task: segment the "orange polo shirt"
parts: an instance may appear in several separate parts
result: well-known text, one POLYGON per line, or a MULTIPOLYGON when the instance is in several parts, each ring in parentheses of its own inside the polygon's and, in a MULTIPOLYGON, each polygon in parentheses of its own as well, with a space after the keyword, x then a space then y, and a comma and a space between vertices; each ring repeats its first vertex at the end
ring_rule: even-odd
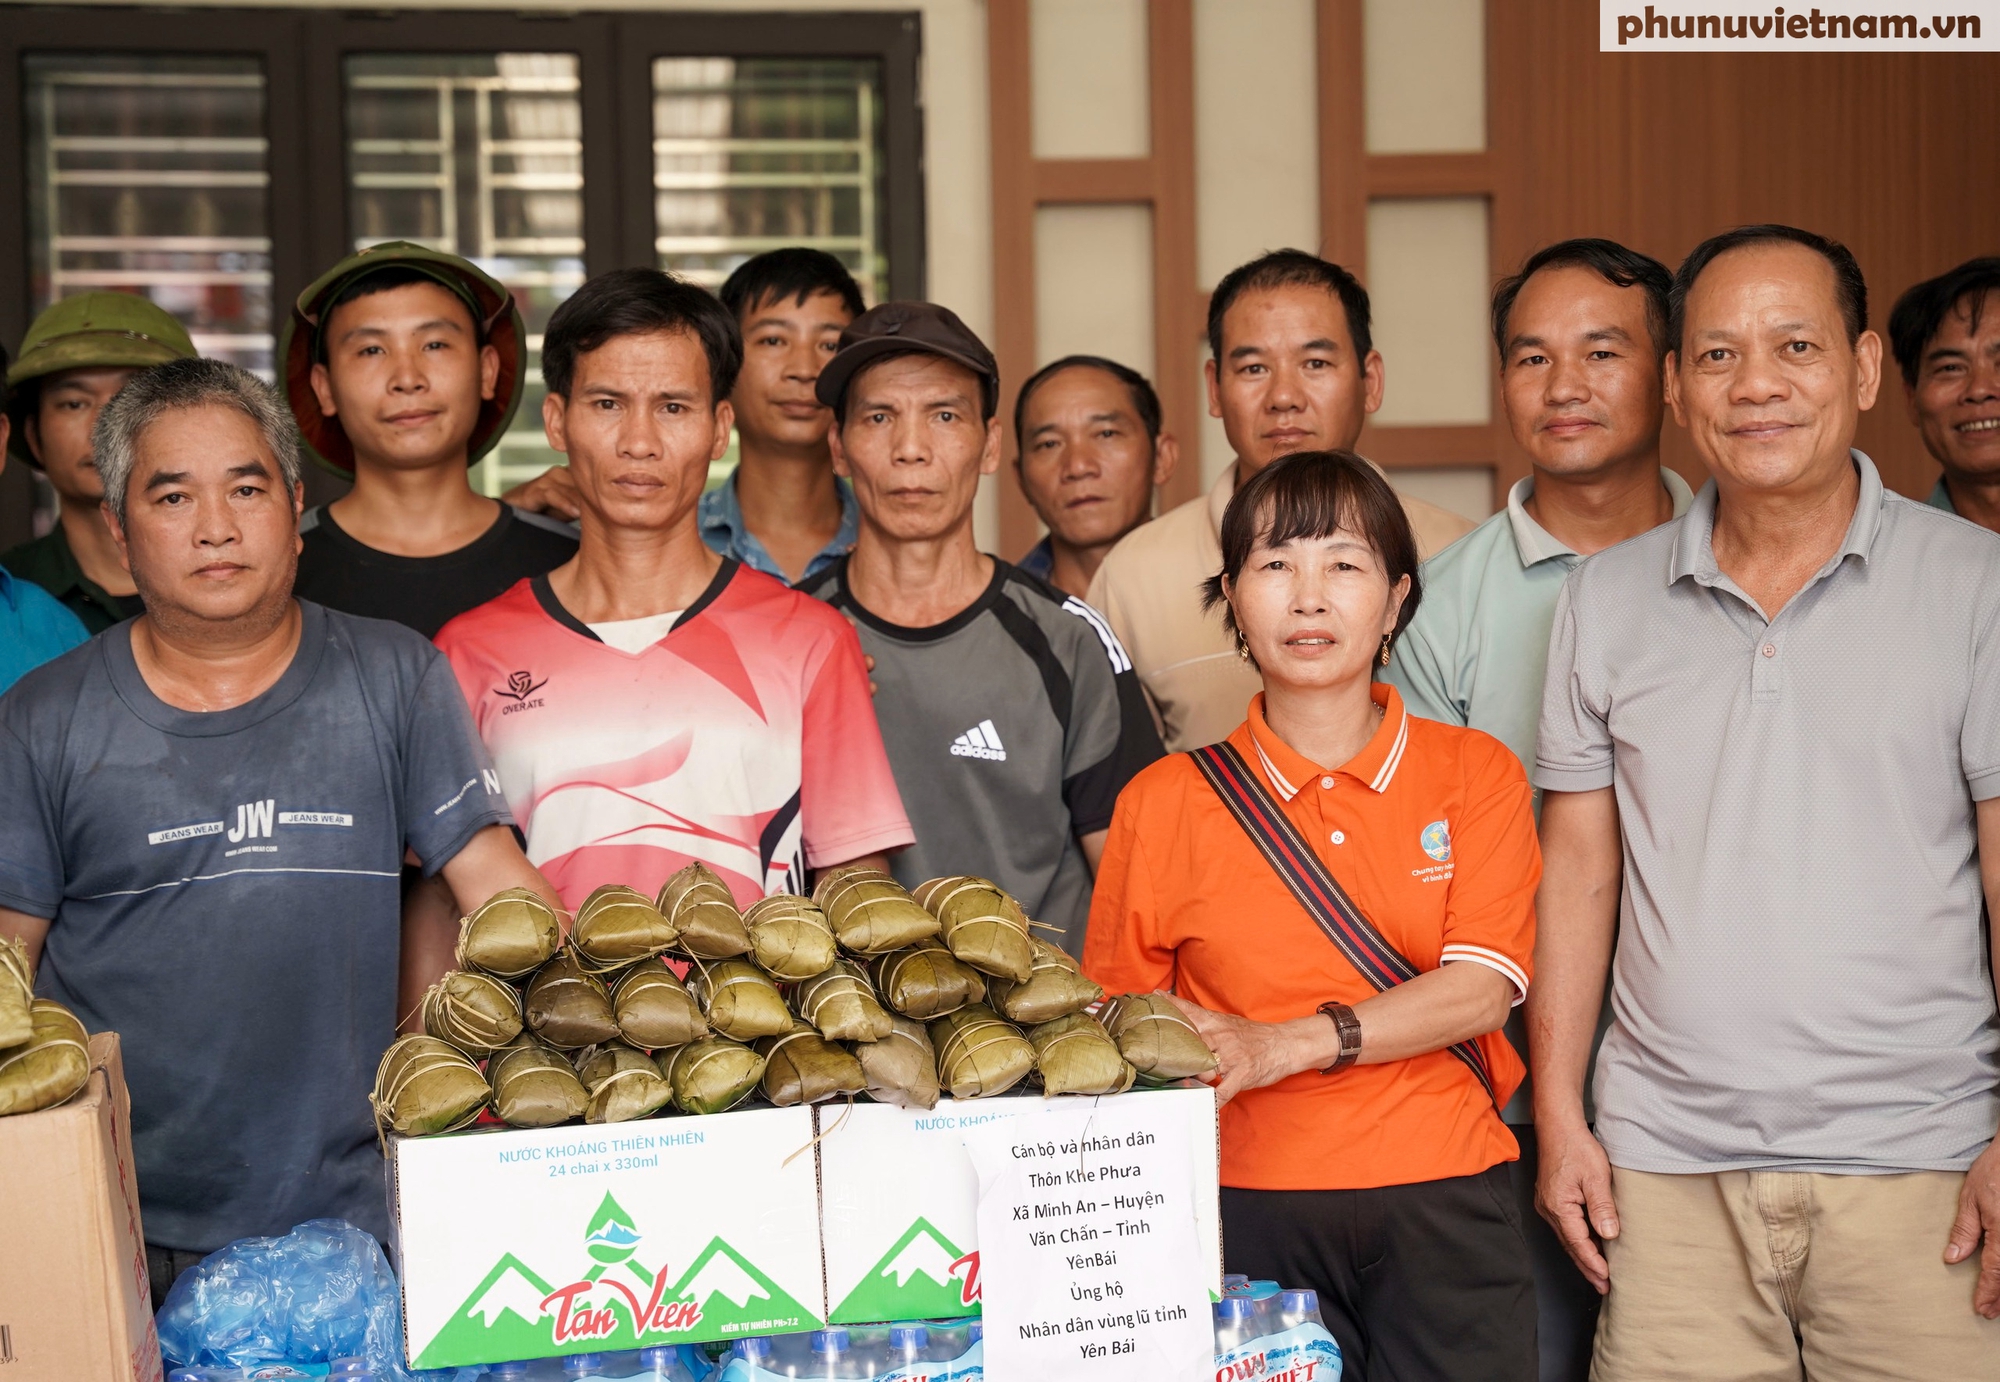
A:
MULTIPOLYGON (((1328 773, 1281 742, 1264 721, 1262 694, 1251 701, 1248 720, 1228 736, 1372 924, 1422 971, 1458 961, 1486 964, 1509 978, 1522 1000, 1531 976, 1535 892, 1541 869, 1527 780, 1516 756, 1490 735, 1408 715, 1395 688, 1379 683, 1372 692, 1385 713, 1376 734, 1353 760, 1328 773)), ((1082 968, 1111 993, 1168 989, 1202 1006, 1271 1022, 1301 1018, 1329 1000, 1359 1004, 1376 992, 1298 903, 1186 754, 1173 754, 1139 773, 1118 800, 1096 884, 1082 968)), ((1250 1189, 1348 1189, 1412 1183, 1476 1173, 1518 1156, 1518 1146, 1474 1074, 1446 1050, 1397 1062, 1354 1066, 1328 1076, 1308 1071, 1239 1095, 1221 1110, 1222 1184, 1250 1189)), ((1525 1073, 1510 1045, 1497 1035, 1482 1042, 1503 1103, 1525 1073)))

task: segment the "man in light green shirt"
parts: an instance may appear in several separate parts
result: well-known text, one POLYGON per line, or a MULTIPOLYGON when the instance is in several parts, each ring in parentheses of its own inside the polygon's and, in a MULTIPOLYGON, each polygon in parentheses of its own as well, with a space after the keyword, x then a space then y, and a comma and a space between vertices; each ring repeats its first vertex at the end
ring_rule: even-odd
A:
MULTIPOLYGON (((1557 597, 1571 570, 1587 557, 1683 513, 1694 497, 1687 483, 1659 463, 1663 402, 1662 370, 1670 273, 1661 263, 1609 241, 1583 238, 1547 246, 1496 288, 1492 313, 1506 421, 1534 470, 1511 488, 1506 508, 1423 564, 1420 610, 1395 645, 1387 673, 1413 714, 1487 731, 1506 744, 1532 773, 1547 657, 1557 597)), ((1531 1095, 1526 1082, 1502 1114, 1523 1148, 1515 1177, 1536 1282, 1541 1382, 1581 1381, 1588 1373, 1598 1298, 1534 1208, 1535 1166, 1531 1095)), ((1506 1032, 1526 1058, 1526 1031, 1518 1009, 1506 1032)))

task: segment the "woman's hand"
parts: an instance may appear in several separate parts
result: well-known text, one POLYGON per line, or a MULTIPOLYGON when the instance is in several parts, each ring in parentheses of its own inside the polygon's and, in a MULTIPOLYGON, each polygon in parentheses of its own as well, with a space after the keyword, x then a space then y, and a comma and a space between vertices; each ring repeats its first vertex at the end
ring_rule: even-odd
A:
POLYGON ((1332 1022, 1319 1014, 1285 1023, 1266 1023, 1207 1009, 1172 994, 1168 994, 1218 1058, 1218 1068, 1209 1079, 1222 1105, 1244 1090, 1266 1087, 1301 1071, 1325 1068, 1338 1057, 1338 1037, 1332 1022))

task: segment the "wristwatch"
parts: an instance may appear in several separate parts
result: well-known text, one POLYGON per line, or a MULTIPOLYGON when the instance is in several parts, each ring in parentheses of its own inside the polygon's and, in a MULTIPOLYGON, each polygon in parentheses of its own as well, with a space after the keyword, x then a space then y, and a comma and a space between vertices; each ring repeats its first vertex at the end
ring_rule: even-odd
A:
POLYGON ((1352 1007, 1341 1002, 1328 1002, 1319 1006, 1317 1011, 1333 1020, 1339 1039, 1339 1054, 1334 1063, 1319 1072, 1329 1074, 1351 1065, 1358 1059, 1362 1045, 1361 1025, 1352 1007))

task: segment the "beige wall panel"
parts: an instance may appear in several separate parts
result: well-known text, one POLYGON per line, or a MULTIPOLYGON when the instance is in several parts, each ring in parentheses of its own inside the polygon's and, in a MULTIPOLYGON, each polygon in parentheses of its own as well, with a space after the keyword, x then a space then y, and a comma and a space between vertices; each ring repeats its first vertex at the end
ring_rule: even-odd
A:
POLYGON ((1486 148, 1486 53, 1484 0, 1366 0, 1364 14, 1366 144, 1368 152, 1381 154, 1477 151, 1486 148))
POLYGON ((1430 502, 1475 522, 1484 520, 1492 514, 1492 469, 1481 466, 1400 469, 1389 472, 1392 486, 1401 493, 1430 502))
POLYGON ((1317 111, 1314 0, 1194 0, 1198 271, 1202 287, 1214 286, 1230 269, 1269 249, 1291 246, 1313 251, 1319 244, 1317 111))
MULTIPOLYGON (((1154 372, 1154 317, 1152 297, 1152 214, 1145 205, 1045 206, 1036 213, 1036 357, 1038 364, 1069 354, 1088 353, 1115 359, 1151 377, 1154 372)), ((1006 381, 1004 388, 1008 395, 1020 381, 1006 381)))
POLYGON ((1034 155, 1041 158, 1093 158, 1144 157, 1149 153, 1148 30, 1145 0, 1030 0, 1032 137, 1034 155))
POLYGON ((1372 421, 1381 425, 1486 424, 1490 419, 1490 384, 1493 362, 1487 324, 1489 273, 1488 205, 1484 198, 1379 199, 1370 203, 1368 217, 1368 259, 1374 342, 1385 360, 1386 384, 1383 406, 1372 421))
POLYGON ((1204 345, 1196 368, 1201 412, 1201 429, 1199 437, 1191 444, 1184 443, 1182 465, 1199 460, 1204 494, 1236 459, 1227 437, 1222 420, 1209 414, 1205 366, 1208 354, 1204 345))

